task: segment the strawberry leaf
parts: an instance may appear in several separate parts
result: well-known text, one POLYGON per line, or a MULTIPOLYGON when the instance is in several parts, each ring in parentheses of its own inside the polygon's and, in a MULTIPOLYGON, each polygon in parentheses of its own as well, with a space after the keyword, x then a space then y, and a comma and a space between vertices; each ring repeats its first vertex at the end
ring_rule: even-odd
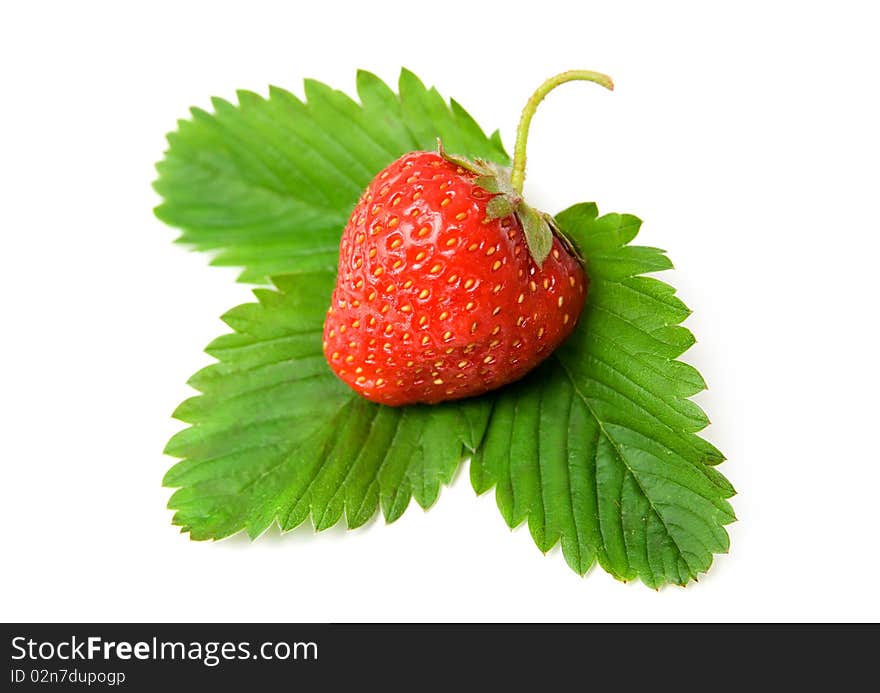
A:
POLYGON ((438 136, 449 149, 507 164, 509 160, 496 134, 488 138, 464 109, 454 101, 448 106, 435 89, 427 89, 412 72, 402 70, 398 95, 371 73, 360 71, 357 80, 360 105, 344 94, 311 79, 305 82, 305 101, 280 88, 270 87, 268 99, 247 91, 238 91, 238 106, 217 98, 213 99, 214 114, 194 107, 189 120, 180 120, 177 130, 168 135, 169 149, 157 167, 159 175, 154 186, 164 199, 154 212, 163 221, 182 230, 179 241, 199 250, 214 251, 212 265, 244 267, 240 280, 262 284, 272 274, 336 270, 339 237, 355 202, 375 173, 410 150, 435 150, 438 136))
POLYGON ((456 405, 389 408, 363 400, 334 376, 322 354, 321 326, 334 279, 332 273, 304 273, 274 279, 277 290, 257 289, 258 303, 235 307, 223 319, 235 332, 215 340, 206 350, 219 361, 196 374, 189 383, 202 393, 179 406, 174 416, 190 424, 167 444, 166 453, 184 459, 169 470, 163 484, 177 488, 168 505, 176 511, 173 521, 194 539, 218 539, 243 530, 255 538, 274 522, 288 531, 310 518, 316 530, 328 529, 343 518, 350 529, 370 521, 379 506, 390 523, 402 514, 413 497, 425 509, 436 500, 441 485, 449 483, 462 459, 472 453, 483 434, 490 407, 489 400, 479 399, 456 405))
MULTIPOLYGON (((215 98, 213 114, 196 108, 172 135, 155 186, 164 199, 155 214, 183 231, 180 242, 215 253, 213 264, 241 266, 243 281, 264 282, 271 276, 274 287, 255 290, 257 302, 234 308, 223 317, 233 331, 207 347, 217 360, 189 381, 201 393, 181 404, 174 415, 190 425, 171 439, 165 451, 179 459, 163 482, 176 490, 169 503, 176 523, 194 539, 218 539, 243 530, 254 538, 275 522, 285 531, 309 520, 319 531, 343 521, 351 528, 365 524, 381 509, 388 522, 400 517, 413 497, 423 508, 431 505, 464 458, 472 457, 471 480, 478 493, 495 487, 498 506, 511 528, 526 522, 536 543, 545 552, 560 543, 568 564, 581 575, 595 562, 620 579, 640 578, 646 585, 685 584, 709 568, 714 554, 727 550, 733 488, 715 468, 723 455, 696 434, 709 422, 688 398, 706 386, 695 369, 677 360, 694 341, 681 323, 689 313, 668 285, 643 275, 672 267, 662 250, 632 246, 640 221, 626 214, 598 217, 595 205, 575 205, 551 221, 585 260, 592 285, 575 333, 549 360, 522 381, 479 398, 439 405, 389 408, 362 400, 332 374, 322 355, 322 324, 333 286, 340 233, 362 189, 380 169, 411 149, 434 150, 438 136, 449 150, 470 158, 482 157, 490 178, 508 161, 497 132, 488 138, 468 114, 403 70, 397 94, 369 72, 358 73, 359 103, 319 82, 307 81, 303 100, 273 86, 267 99, 242 90, 235 105, 215 98)), ((544 232, 534 220, 530 245, 541 254, 544 232)))
POLYGON ((616 577, 626 580, 637 577, 652 588, 668 583, 685 584, 710 568, 713 554, 728 550, 728 537, 723 526, 735 519, 727 500, 735 491, 714 468, 724 457, 696 433, 709 423, 703 411, 687 398, 706 387, 698 371, 676 359, 694 342, 691 333, 680 324, 690 312, 666 283, 640 275, 672 267, 662 250, 629 245, 641 224, 635 216, 611 214, 598 218, 595 205, 581 204, 562 212, 555 220, 587 259, 591 284, 585 308, 574 334, 548 361, 522 381, 497 392, 487 433, 471 465, 472 484, 479 494, 495 486, 498 507, 511 528, 526 521, 536 544, 544 553, 560 542, 567 563, 581 575, 596 561, 616 577))

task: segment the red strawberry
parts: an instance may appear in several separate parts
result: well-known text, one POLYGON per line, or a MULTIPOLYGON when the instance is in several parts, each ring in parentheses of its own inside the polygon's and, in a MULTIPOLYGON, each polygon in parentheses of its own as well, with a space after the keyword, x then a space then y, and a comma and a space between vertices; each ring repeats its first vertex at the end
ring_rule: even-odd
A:
POLYGON ((547 226, 548 218, 526 206, 510 186, 506 171, 486 162, 467 162, 428 152, 413 152, 402 157, 376 176, 354 208, 341 240, 337 283, 324 327, 324 352, 331 367, 342 380, 369 400, 393 406, 422 402, 431 403, 477 395, 519 379, 541 362, 571 333, 584 305, 587 281, 579 261, 547 226))

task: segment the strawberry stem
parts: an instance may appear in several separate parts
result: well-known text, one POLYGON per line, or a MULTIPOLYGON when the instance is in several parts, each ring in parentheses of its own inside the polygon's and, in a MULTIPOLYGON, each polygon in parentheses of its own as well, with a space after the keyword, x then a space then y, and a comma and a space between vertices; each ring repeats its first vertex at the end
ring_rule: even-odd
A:
POLYGON ((534 93, 529 100, 523 110, 518 128, 514 150, 511 180, 512 186, 517 193, 522 194, 525 176, 526 156, 526 147, 530 122, 538 106, 547 94, 561 84, 571 81, 590 81, 605 87, 610 90, 614 89, 612 79, 604 74, 585 70, 571 70, 559 74, 546 80, 534 93))

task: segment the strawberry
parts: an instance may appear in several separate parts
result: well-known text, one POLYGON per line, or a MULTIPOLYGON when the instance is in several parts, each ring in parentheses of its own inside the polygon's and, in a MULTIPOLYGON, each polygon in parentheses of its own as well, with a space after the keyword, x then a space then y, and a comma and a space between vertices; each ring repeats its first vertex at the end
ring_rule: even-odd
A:
POLYGON ((332 370, 355 391, 371 401, 393 406, 438 402, 479 395, 519 379, 548 357, 572 332, 584 306, 588 282, 581 263, 551 217, 529 206, 522 198, 528 130, 537 106, 550 91, 571 80, 591 81, 612 90, 614 85, 608 76, 587 70, 571 70, 547 79, 534 93, 521 113, 511 169, 483 160, 471 161, 439 152, 410 152, 375 176, 354 208, 341 238, 337 282, 324 325, 323 350, 332 370))
POLYGON ((580 262, 560 237, 550 231, 551 219, 527 206, 511 186, 508 171, 485 161, 470 162, 445 156, 442 152, 411 152, 393 163, 375 177, 354 208, 341 239, 337 283, 324 327, 324 353, 335 374, 368 400, 394 406, 416 403, 432 403, 478 395, 519 379, 541 362, 572 332, 584 304, 588 282, 580 262))

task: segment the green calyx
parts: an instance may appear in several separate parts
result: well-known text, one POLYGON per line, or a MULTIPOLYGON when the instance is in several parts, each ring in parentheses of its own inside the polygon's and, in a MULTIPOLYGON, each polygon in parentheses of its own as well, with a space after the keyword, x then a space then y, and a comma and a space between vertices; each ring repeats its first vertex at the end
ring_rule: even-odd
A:
POLYGON ((522 227, 530 254, 539 267, 551 252, 554 235, 558 236, 568 249, 576 255, 573 245, 564 236, 551 216, 528 205, 520 194, 514 188, 511 181, 511 168, 481 159, 471 160, 446 153, 438 138, 438 151, 444 159, 476 175, 472 183, 494 195, 486 207, 488 218, 493 219, 515 216, 522 227))
POLYGON ((515 215, 522 226, 531 256, 540 268, 552 249, 553 237, 557 236, 570 252, 581 260, 574 245, 564 235, 550 215, 532 207, 525 202, 522 195, 525 176, 526 146, 531 120, 538 106, 547 94, 561 84, 571 81, 591 81, 610 90, 614 88, 611 78, 601 73, 584 70, 570 70, 547 79, 532 95, 523 110, 517 132, 512 166, 508 168, 482 159, 470 160, 462 157, 446 154, 438 138, 438 152, 447 160, 475 174, 474 183, 494 196, 487 206, 488 217, 492 219, 515 215))

